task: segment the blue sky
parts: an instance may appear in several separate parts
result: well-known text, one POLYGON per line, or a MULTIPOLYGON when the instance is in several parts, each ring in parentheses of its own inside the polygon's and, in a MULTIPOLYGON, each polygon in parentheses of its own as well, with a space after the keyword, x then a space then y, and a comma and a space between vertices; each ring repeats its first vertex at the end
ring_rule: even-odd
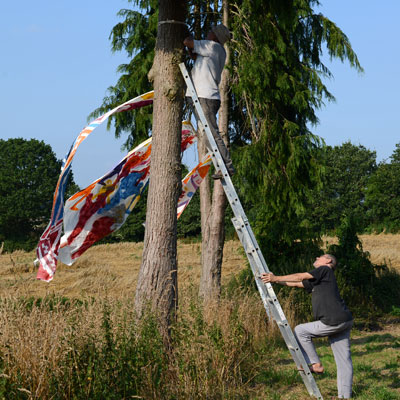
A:
POLYGON ((370 149, 376 151, 378 161, 382 161, 390 156, 395 148, 396 143, 400 143, 400 130, 397 122, 398 116, 400 84, 399 75, 400 60, 399 49, 400 28, 397 21, 400 9, 400 2, 393 0, 387 0, 378 3, 370 0, 331 0, 322 2, 321 12, 333 21, 345 32, 358 56, 365 73, 359 74, 346 63, 342 64, 339 60, 327 64, 335 78, 327 82, 327 86, 336 98, 336 103, 326 103, 326 107, 318 112, 320 123, 314 130, 319 135, 330 145, 338 145, 348 140, 355 144, 361 144, 370 149))
MULTIPOLYGON (((0 48, 1 52, 0 73, 0 138, 5 139, 13 137, 36 138, 50 144, 59 159, 64 156, 78 133, 87 123, 87 115, 101 104, 109 86, 118 80, 117 66, 127 61, 125 54, 111 53, 109 37, 112 27, 121 19, 115 15, 120 9, 131 7, 127 0, 100 1, 89 0, 49 1, 42 0, 30 1, 24 0, 4 3, 0 16, 0 48)), ((336 98, 336 103, 329 103, 317 113, 321 124, 311 129, 330 145, 338 145, 348 140, 376 151, 378 161, 389 158, 400 138, 397 120, 400 86, 398 76, 400 63, 398 42, 400 30, 397 23, 400 7, 400 2, 393 0, 378 3, 368 0, 323 0, 320 11, 337 24, 347 35, 365 70, 365 74, 359 74, 346 63, 326 61, 335 78, 326 82, 329 89, 336 98)), ((72 164, 76 182, 82 187, 104 174, 125 155, 120 151, 124 138, 116 140, 112 132, 100 127, 82 144, 72 164)))

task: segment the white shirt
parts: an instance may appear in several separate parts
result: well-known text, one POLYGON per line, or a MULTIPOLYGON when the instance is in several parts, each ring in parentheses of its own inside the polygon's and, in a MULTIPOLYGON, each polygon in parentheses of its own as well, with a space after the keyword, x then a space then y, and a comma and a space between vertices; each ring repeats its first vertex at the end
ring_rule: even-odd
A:
MULTIPOLYGON (((210 99, 215 99, 220 100, 219 87, 222 71, 224 67, 226 58, 226 53, 224 48, 220 43, 209 40, 194 40, 194 46, 193 53, 196 53, 197 55, 191 74, 194 86, 196 90, 198 97, 210 99)), ((188 95, 188 90, 185 94, 188 95)))

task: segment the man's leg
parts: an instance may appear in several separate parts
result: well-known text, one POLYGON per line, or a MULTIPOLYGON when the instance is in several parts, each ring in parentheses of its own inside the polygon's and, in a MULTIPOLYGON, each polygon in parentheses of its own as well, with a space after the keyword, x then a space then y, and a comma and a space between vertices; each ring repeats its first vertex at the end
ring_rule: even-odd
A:
POLYGON ((336 334, 329 336, 329 339, 334 356, 337 367, 337 375, 338 397, 347 399, 351 398, 352 392, 353 368, 350 347, 350 333, 353 321, 350 321, 340 325, 344 325, 344 329, 336 334))
POLYGON ((317 353, 312 339, 318 337, 325 336, 320 333, 323 328, 323 324, 319 321, 315 321, 313 322, 307 323, 296 326, 294 332, 302 352, 307 364, 322 364, 317 353))
POLYGON ((220 106, 220 101, 212 99, 199 98, 200 103, 204 112, 206 118, 209 123, 211 131, 220 153, 222 157, 226 167, 231 176, 234 172, 234 168, 227 148, 219 132, 218 127, 216 115, 220 106))
POLYGON ((324 337, 328 336, 334 355, 337 368, 337 376, 338 394, 339 398, 351 398, 353 371, 350 349, 350 332, 353 322, 351 321, 334 326, 325 325, 320 321, 313 322, 299 325, 295 329, 295 334, 306 361, 309 364, 317 364, 317 366, 322 365, 315 349, 312 339, 318 337, 324 337))

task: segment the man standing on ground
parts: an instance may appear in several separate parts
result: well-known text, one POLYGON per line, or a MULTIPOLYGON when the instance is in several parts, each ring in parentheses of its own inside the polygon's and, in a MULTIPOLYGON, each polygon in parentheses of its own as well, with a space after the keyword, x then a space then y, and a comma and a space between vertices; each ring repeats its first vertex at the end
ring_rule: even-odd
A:
POLYGON ((334 355, 337 368, 337 375, 338 397, 347 399, 351 398, 352 390, 353 369, 350 348, 350 332, 353 322, 352 314, 347 308, 339 293, 334 273, 337 263, 336 258, 328 253, 316 258, 313 270, 309 272, 292 274, 284 276, 276 276, 272 273, 262 274, 261 278, 264 283, 278 283, 284 285, 305 288, 312 296, 312 304, 314 317, 317 321, 298 325, 295 329, 295 334, 307 363, 311 365, 310 370, 315 373, 323 373, 324 369, 315 349, 312 339, 319 337, 328 337, 334 355))
MULTIPOLYGON (((226 58, 226 53, 223 45, 231 38, 231 34, 225 25, 221 24, 213 27, 208 34, 206 40, 195 40, 190 36, 184 40, 184 44, 188 49, 190 55, 195 61, 192 71, 192 80, 202 108, 210 127, 212 133, 230 176, 234 175, 234 168, 227 148, 218 130, 217 120, 216 116, 221 103, 220 100, 219 85, 226 58)), ((213 179, 221 179, 223 174, 219 171, 213 175, 213 179)), ((194 109, 196 120, 199 121, 196 111, 194 109)))

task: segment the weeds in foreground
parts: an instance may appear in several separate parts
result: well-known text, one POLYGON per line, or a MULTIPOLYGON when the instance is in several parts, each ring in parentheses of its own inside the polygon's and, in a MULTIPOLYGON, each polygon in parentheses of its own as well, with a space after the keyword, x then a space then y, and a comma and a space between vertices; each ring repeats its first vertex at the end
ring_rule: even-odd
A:
POLYGON ((182 302, 178 319, 172 330, 172 351, 165 350, 155 319, 151 314, 137 322, 131 301, 100 300, 70 301, 64 298, 24 299, 7 298, 0 301, 0 357, 1 361, 0 398, 65 399, 120 399, 135 396, 148 399, 175 398, 232 398, 236 397, 249 398, 261 369, 264 375, 271 367, 262 355, 266 353, 266 348, 274 349, 280 342, 274 326, 266 321, 265 312, 257 297, 244 295, 234 300, 225 298, 220 305, 210 303, 205 311, 194 295, 182 302))
MULTIPOLYGON (((137 323, 131 300, 90 299, 74 301, 63 298, 49 297, 38 300, 30 299, 3 298, 0 303, 0 398, 9 399, 126 399, 130 398, 163 399, 307 399, 308 395, 275 324, 269 323, 258 296, 237 291, 235 296, 223 298, 218 304, 201 305, 193 293, 182 293, 178 319, 172 330, 171 349, 165 350, 154 316, 148 315, 137 323)), ((355 370, 355 397, 361 399, 398 399, 400 384, 398 372, 400 338, 394 334, 375 334, 357 336, 353 341, 353 350, 355 370)), ((328 373, 317 381, 325 396, 336 394, 335 365, 330 350, 322 340, 317 344, 328 373)), ((283 306, 293 326, 296 318, 294 297, 283 302, 283 306)))

